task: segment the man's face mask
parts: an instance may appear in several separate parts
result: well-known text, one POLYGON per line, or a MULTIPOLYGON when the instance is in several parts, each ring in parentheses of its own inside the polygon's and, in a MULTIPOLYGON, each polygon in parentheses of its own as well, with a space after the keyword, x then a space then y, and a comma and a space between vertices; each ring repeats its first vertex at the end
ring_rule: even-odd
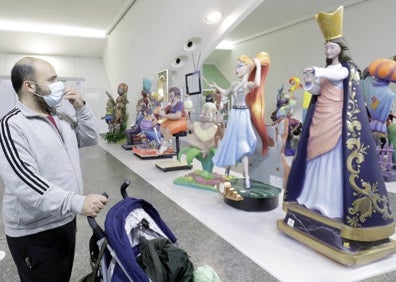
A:
POLYGON ((62 81, 58 81, 47 85, 48 89, 49 87, 50 93, 49 95, 40 95, 36 93, 33 93, 36 95, 42 97, 49 107, 54 107, 60 103, 62 99, 65 88, 65 86, 62 81))

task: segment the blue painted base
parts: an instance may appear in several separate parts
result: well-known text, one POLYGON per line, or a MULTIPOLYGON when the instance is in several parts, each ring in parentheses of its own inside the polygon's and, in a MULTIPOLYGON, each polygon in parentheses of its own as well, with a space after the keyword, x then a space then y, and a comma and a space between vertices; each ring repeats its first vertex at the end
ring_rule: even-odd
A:
POLYGON ((341 221, 334 219, 327 218, 316 212, 308 209, 296 203, 284 203, 284 207, 287 211, 285 218, 277 222, 278 228, 282 232, 319 252, 341 264, 349 266, 354 265, 363 265, 383 258, 392 254, 396 253, 396 242, 388 238, 374 241, 358 241, 342 237, 343 232, 347 233, 348 227, 344 225, 341 221))

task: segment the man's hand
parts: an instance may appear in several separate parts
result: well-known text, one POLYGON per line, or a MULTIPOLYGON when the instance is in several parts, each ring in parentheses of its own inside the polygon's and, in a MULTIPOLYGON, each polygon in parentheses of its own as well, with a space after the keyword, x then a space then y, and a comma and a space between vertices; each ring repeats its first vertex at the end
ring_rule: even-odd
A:
POLYGON ((87 216, 96 217, 99 213, 104 207, 107 203, 107 197, 103 196, 104 195, 92 194, 88 194, 85 198, 81 214, 85 216, 87 216))
POLYGON ((63 99, 67 99, 72 105, 76 110, 81 108, 84 106, 84 102, 82 98, 80 93, 75 89, 71 87, 67 87, 65 90, 63 97, 63 99))

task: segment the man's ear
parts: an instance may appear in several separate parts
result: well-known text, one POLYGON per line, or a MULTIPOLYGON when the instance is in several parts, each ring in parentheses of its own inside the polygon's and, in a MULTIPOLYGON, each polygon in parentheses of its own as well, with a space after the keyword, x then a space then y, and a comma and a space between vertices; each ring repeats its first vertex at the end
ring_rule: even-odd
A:
POLYGON ((35 85, 35 84, 30 81, 25 80, 22 85, 23 89, 24 90, 30 93, 35 93, 36 91, 36 86, 32 86, 35 85))

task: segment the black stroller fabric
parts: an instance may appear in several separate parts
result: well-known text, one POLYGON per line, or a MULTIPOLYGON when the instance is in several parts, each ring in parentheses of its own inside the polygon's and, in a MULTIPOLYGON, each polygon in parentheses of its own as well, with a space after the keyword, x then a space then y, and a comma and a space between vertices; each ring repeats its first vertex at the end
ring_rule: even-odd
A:
MULTIPOLYGON (((131 212, 137 209, 142 209, 153 219, 155 223, 167 237, 171 243, 176 243, 177 239, 173 233, 161 218, 157 210, 149 203, 142 199, 130 198, 126 198, 114 205, 109 211, 105 220, 105 231, 109 244, 117 255, 120 262, 123 266, 130 277, 137 282, 146 282, 150 281, 148 275, 143 270, 136 259, 139 252, 139 245, 132 247, 129 235, 125 229, 125 220, 131 212)), ((116 263, 111 280, 113 282, 121 282, 128 281, 128 278, 120 266, 116 263)))
POLYGON ((159 238, 148 240, 141 236, 139 246, 141 255, 140 260, 142 267, 152 281, 159 282, 167 282, 171 281, 184 282, 193 282, 193 276, 194 268, 186 252, 182 249, 176 246, 166 238, 159 238))

